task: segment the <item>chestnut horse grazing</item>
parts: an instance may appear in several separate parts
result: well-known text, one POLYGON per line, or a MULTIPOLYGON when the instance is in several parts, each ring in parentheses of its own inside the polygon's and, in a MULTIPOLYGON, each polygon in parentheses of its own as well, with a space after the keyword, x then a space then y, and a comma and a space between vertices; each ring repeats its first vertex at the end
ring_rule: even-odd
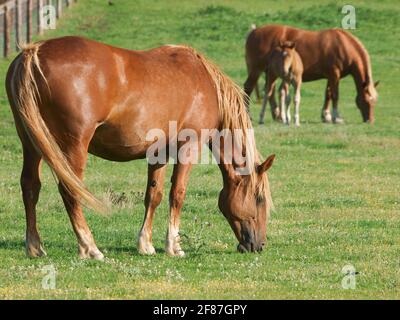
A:
MULTIPOLYGON (((267 25, 250 31, 246 43, 246 61, 248 72, 248 77, 244 85, 245 92, 249 97, 253 90, 261 73, 267 72, 271 52, 280 42, 289 41, 296 42, 296 49, 302 60, 304 67, 302 81, 306 82, 325 78, 328 79, 321 118, 325 122, 333 122, 338 123, 343 122, 339 115, 338 107, 339 89, 339 80, 351 73, 355 81, 357 91, 356 104, 360 111, 364 122, 374 122, 374 108, 378 97, 376 89, 377 84, 373 82, 370 59, 367 50, 356 37, 341 29, 331 29, 319 31, 311 31, 278 25, 267 25), (329 110, 330 100, 333 105, 333 117, 329 110)), ((279 119, 279 110, 274 98, 275 82, 269 81, 265 92, 270 103, 273 119, 279 119)))
MULTIPOLYGON (((18 134, 23 146, 23 164, 21 184, 27 224, 26 235, 26 248, 28 256, 35 257, 45 255, 36 225, 36 209, 40 188, 40 168, 42 159, 49 165, 59 182, 59 190, 78 240, 79 255, 83 258, 103 259, 103 255, 97 247, 84 217, 81 204, 100 210, 103 205, 85 187, 82 181, 88 153, 113 161, 129 161, 146 157, 146 152, 154 142, 146 139, 146 132, 155 128, 167 133, 169 139, 169 121, 176 121, 178 130, 191 129, 199 133, 201 129, 216 129, 241 130, 244 136, 253 134, 243 98, 243 92, 213 64, 193 49, 181 46, 165 46, 147 51, 134 51, 117 48, 79 37, 63 37, 25 46, 24 50, 12 63, 7 74, 6 87, 18 134)), ((231 226, 239 242, 238 251, 261 251, 266 241, 266 224, 272 201, 266 172, 274 160, 274 155, 260 163, 253 136, 247 137, 250 143, 243 146, 244 152, 254 154, 250 173, 246 175, 237 175, 238 161, 220 162, 219 166, 222 173, 223 187, 219 197, 219 207, 231 226)), ((174 165, 170 195, 170 213, 165 252, 172 256, 184 255, 179 242, 179 221, 189 175, 192 164, 178 162, 174 165)), ((138 240, 138 251, 143 254, 155 254, 152 242, 152 223, 155 211, 162 198, 166 163, 148 164, 148 180, 145 198, 145 216, 138 240)), ((220 148, 215 156, 223 160, 224 148, 220 148)), ((186 142, 182 140, 177 147, 182 148, 186 142)))
MULTIPOLYGON (((269 64, 267 68, 267 82, 271 81, 275 82, 278 77, 282 79, 282 83, 279 90, 280 92, 280 106, 282 122, 289 125, 291 120, 290 109, 290 105, 291 101, 289 89, 291 84, 293 85, 295 92, 294 98, 295 110, 295 125, 300 127, 300 122, 299 111, 301 95, 301 89, 303 66, 301 59, 295 48, 295 43, 288 41, 282 43, 271 52, 271 56, 269 60, 269 64)), ((265 95, 260 115, 260 124, 264 123, 265 110, 267 101, 267 95, 265 95)), ((270 87, 268 83, 266 86, 270 87)))

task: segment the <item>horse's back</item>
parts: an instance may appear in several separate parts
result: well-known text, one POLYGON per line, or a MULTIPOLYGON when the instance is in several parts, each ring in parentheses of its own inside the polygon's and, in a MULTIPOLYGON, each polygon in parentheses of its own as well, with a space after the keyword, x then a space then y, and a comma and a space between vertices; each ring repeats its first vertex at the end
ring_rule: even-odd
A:
POLYGON ((196 130, 202 127, 215 127, 219 118, 216 92, 210 77, 193 50, 180 46, 165 46, 146 51, 137 51, 118 48, 80 37, 64 37, 45 41, 40 44, 38 53, 39 63, 48 86, 42 84, 43 80, 40 75, 35 74, 39 85, 40 104, 39 109, 51 132, 60 140, 64 136, 69 136, 75 139, 91 139, 90 151, 97 155, 112 160, 129 160, 143 156, 149 143, 145 141, 146 133, 153 128, 159 128, 168 133, 169 121, 176 121, 178 128, 188 127, 196 130))
POLYGON ((292 41, 296 42, 296 49, 301 57, 304 69, 303 76, 303 81, 311 81, 327 77, 332 68, 336 66, 343 69, 343 75, 347 75, 352 53, 352 46, 349 40, 347 33, 337 29, 328 29, 317 31, 305 30, 288 26, 280 25, 267 25, 256 29, 251 32, 246 43, 246 56, 247 60, 252 60, 252 64, 265 67, 271 50, 278 45, 280 41, 292 41))

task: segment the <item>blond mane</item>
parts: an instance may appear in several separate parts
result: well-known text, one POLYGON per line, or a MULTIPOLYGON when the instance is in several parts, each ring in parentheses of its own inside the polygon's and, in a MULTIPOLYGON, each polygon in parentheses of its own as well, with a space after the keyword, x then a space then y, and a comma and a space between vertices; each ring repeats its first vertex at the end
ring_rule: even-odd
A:
POLYGON ((362 42, 355 36, 351 33, 340 29, 335 29, 338 31, 349 38, 356 46, 360 52, 362 56, 363 63, 366 65, 367 69, 367 79, 368 89, 369 93, 372 97, 377 98, 377 92, 375 88, 373 79, 372 74, 372 70, 369 53, 368 52, 362 42))
POLYGON ((229 129, 232 133, 236 129, 242 130, 243 136, 241 141, 243 150, 246 152, 247 158, 255 165, 249 176, 250 180, 248 191, 254 194, 258 197, 264 198, 268 204, 268 210, 272 205, 272 200, 267 175, 263 174, 260 179, 256 170, 256 165, 260 164, 261 156, 257 150, 255 141, 254 134, 248 135, 254 131, 246 129, 253 129, 251 121, 245 103, 245 94, 243 90, 226 75, 222 72, 218 66, 191 47, 184 47, 193 53, 202 62, 213 82, 216 90, 218 101, 219 111, 221 118, 221 129, 229 129), (250 150, 245 149, 247 144, 250 150))

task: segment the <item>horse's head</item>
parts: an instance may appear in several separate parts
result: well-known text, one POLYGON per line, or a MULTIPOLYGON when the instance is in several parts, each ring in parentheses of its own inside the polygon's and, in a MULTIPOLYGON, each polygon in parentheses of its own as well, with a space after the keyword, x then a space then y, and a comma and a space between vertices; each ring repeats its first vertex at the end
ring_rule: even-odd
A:
POLYGON ((377 102, 378 96, 376 89, 379 83, 379 80, 373 84, 371 83, 367 84, 367 83, 363 84, 362 90, 357 94, 356 101, 357 107, 359 108, 363 118, 364 122, 374 123, 374 108, 377 102))
POLYGON ((237 175, 228 180, 230 182, 225 184, 219 195, 219 207, 231 226, 239 242, 238 251, 243 252, 253 252, 262 250, 266 242, 266 227, 269 210, 272 204, 266 171, 271 167, 276 155, 271 155, 261 164, 257 166, 254 175, 237 175))
POLYGON ((279 46, 276 49, 278 53, 279 61, 280 59, 279 64, 282 68, 282 73, 284 76, 288 76, 291 68, 295 53, 295 42, 289 41, 283 41, 285 42, 280 42, 279 46))

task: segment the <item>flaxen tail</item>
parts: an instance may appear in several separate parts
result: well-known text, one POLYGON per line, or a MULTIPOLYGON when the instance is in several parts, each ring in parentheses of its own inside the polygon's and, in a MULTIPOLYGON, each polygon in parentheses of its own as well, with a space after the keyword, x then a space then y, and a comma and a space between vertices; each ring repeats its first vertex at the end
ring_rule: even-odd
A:
POLYGON ((13 80, 16 90, 14 100, 23 126, 32 143, 43 158, 50 167, 58 180, 72 196, 83 204, 100 212, 106 212, 106 206, 87 190, 80 178, 77 177, 53 136, 49 130, 41 115, 38 105, 40 101, 40 95, 35 75, 40 74, 46 84, 48 84, 40 67, 38 53, 41 43, 37 43, 26 45, 23 49, 22 56, 16 66, 15 76, 13 80))

